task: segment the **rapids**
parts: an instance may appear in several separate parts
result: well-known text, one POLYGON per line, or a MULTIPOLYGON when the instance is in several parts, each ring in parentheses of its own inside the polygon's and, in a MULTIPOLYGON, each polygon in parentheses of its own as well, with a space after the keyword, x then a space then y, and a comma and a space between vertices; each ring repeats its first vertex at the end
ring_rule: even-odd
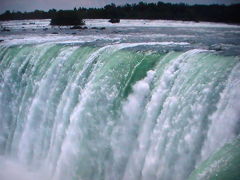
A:
MULTIPOLYGON (((219 52, 204 46, 209 46, 207 39, 203 40, 203 44, 193 44, 191 35, 183 41, 162 41, 155 39, 146 43, 144 38, 137 42, 137 36, 127 38, 121 34, 112 42, 103 38, 99 42, 89 38, 83 35, 85 39, 79 40, 77 35, 72 38, 59 34, 57 40, 25 42, 14 35, 4 35, 5 42, 0 45, 0 180, 67 180, 162 180, 215 179, 222 178, 237 179, 239 175, 240 90, 240 64, 236 42, 229 50, 229 45, 223 45, 223 51, 219 52), (63 36, 66 41, 62 41, 63 36)), ((38 40, 46 36, 40 35, 38 40)), ((184 31, 179 26, 179 31, 184 31)), ((28 38, 25 33, 24 38, 28 38)))

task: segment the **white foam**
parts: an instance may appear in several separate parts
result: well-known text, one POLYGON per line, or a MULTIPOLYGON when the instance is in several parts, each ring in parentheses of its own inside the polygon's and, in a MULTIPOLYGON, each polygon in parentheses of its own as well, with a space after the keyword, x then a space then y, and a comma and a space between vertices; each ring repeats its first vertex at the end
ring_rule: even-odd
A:
POLYGON ((240 90, 240 79, 239 81, 240 73, 240 64, 239 64, 235 66, 230 75, 227 84, 226 82, 226 87, 222 93, 220 99, 220 100, 217 106, 217 109, 214 114, 210 117, 211 123, 210 127, 204 147, 201 154, 202 158, 201 160, 204 160, 209 157, 209 155, 222 146, 227 142, 236 136, 235 132, 238 125, 238 123, 240 115, 240 93, 239 88, 240 90))
POLYGON ((222 28, 232 27, 239 28, 239 26, 237 25, 232 25, 221 23, 201 22, 197 23, 192 21, 184 21, 164 20, 145 20, 123 19, 118 23, 113 24, 107 21, 109 20, 105 19, 86 19, 86 25, 92 27, 99 27, 103 26, 108 27, 224 27, 222 28))
POLYGON ((32 171, 27 167, 20 163, 16 161, 8 159, 3 159, 5 158, 0 157, 0 179, 3 180, 40 180, 44 179, 47 180, 46 174, 44 173, 36 173, 37 172, 32 171))

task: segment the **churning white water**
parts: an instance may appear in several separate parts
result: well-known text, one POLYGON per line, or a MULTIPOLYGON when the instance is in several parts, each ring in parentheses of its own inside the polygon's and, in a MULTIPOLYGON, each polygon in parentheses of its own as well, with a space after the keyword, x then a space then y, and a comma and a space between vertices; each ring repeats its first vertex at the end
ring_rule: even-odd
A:
POLYGON ((187 23, 156 21, 135 21, 131 27, 128 21, 124 21, 116 26, 110 25, 103 20, 90 20, 86 23, 89 27, 98 26, 106 26, 106 30, 101 31, 91 29, 81 32, 65 28, 61 30, 49 27, 46 20, 38 21, 37 27, 30 27, 24 32, 14 26, 22 21, 4 22, 3 26, 8 26, 13 31, 0 34, 0 39, 4 40, 0 45, 0 180, 36 180, 40 179, 59 180, 173 180, 200 179, 212 179, 216 177, 234 179, 239 178, 239 169, 240 95, 239 26, 209 23, 187 23), (43 32, 41 28, 46 27, 50 28, 48 32, 43 32), (59 30, 59 34, 50 34, 59 30), (37 28, 33 33, 30 28, 37 28))

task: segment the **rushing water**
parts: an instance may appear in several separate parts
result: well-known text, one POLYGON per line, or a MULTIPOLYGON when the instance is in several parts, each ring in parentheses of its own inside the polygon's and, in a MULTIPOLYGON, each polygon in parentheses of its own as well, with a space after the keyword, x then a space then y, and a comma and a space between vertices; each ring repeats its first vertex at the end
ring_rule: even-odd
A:
POLYGON ((239 57, 240 33, 239 26, 209 23, 185 23, 170 21, 124 21, 116 26, 108 24, 103 20, 88 20, 87 26, 107 26, 106 30, 89 29, 84 31, 61 29, 58 34, 50 34, 57 29, 48 26, 48 21, 43 20, 24 28, 25 32, 13 25, 26 21, 13 21, 1 23, 12 30, 0 34, 0 39, 4 40, 0 45, 0 180, 7 180, 151 180, 238 179, 240 175, 240 61, 239 57), (50 28, 46 33, 40 28, 50 28))

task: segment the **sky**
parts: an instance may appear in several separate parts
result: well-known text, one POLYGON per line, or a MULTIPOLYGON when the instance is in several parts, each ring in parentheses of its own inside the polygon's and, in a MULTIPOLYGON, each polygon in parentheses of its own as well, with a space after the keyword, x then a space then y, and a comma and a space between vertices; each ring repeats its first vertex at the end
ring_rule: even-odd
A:
MULTIPOLYGON (((159 0, 0 0, 0 13, 2 13, 6 11, 6 10, 17 11, 32 11, 36 9, 47 10, 54 8, 57 9, 71 9, 75 7, 102 7, 107 4, 114 3, 118 5, 126 4, 127 3, 131 4, 132 3, 136 3, 141 1, 146 2, 158 2, 159 0)), ((240 3, 240 0, 161 0, 163 2, 177 3, 196 4, 229 4, 240 3)))

